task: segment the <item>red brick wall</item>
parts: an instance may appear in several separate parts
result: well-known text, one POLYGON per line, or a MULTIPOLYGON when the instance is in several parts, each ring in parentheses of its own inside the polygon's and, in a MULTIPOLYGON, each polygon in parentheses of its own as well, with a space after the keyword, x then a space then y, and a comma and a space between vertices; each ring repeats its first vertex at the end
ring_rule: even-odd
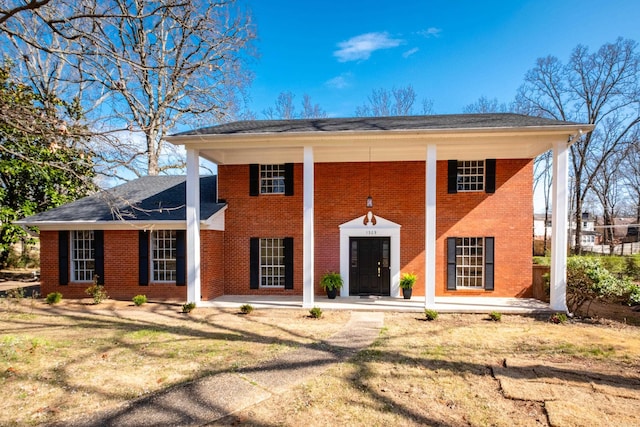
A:
MULTIPOLYGON (((496 170, 496 194, 476 193, 447 194, 447 161, 439 161, 437 165, 436 295, 455 295, 530 296, 532 279, 531 256, 532 234, 532 160, 498 160, 496 170), (446 237, 484 237, 495 236, 495 290, 491 292, 479 291, 446 291, 446 237)), ((201 278, 203 299, 210 299, 225 294, 302 294, 303 164, 294 166, 295 188, 293 196, 275 195, 249 196, 249 166, 219 166, 219 197, 228 203, 225 232, 202 230, 201 235, 201 278), (251 237, 294 237, 294 289, 249 289, 249 243, 251 237)), ((419 277, 413 294, 424 295, 425 162, 382 162, 378 163, 320 163, 315 165, 315 293, 321 293, 318 283, 321 274, 329 270, 339 271, 339 225, 367 213, 365 202, 369 193, 374 199, 373 213, 401 225, 401 272, 415 272, 419 277)), ((105 231, 105 286, 111 298, 130 299, 139 292, 151 299, 186 299, 186 288, 168 284, 138 285, 138 233, 134 230, 128 231, 105 231)), ((58 290, 67 298, 83 298, 87 284, 71 284, 64 286, 58 285, 58 232, 42 231, 41 236, 41 263, 42 295, 58 290)))
MULTIPOLYGON (((447 161, 439 161, 437 167, 437 228, 436 295, 529 296, 531 291, 532 199, 532 160, 520 160, 497 160, 496 193, 469 193, 447 194, 447 161), (446 237, 488 237, 495 237, 495 290, 490 292, 480 291, 463 291, 447 292, 446 287, 446 237)), ((315 167, 315 291, 321 293, 318 283, 320 275, 329 270, 340 271, 339 225, 367 213, 366 198, 370 194, 374 201, 373 213, 401 225, 401 272, 414 272, 419 276, 414 295, 424 295, 425 183, 425 162, 380 162, 373 163, 317 163, 315 167)), ((249 196, 249 169, 248 165, 219 167, 220 197, 228 202, 224 244, 225 268, 225 294, 277 294, 285 293, 302 294, 302 164, 295 164, 295 195, 290 197, 279 195, 249 196), (249 237, 294 237, 295 253, 295 271, 294 290, 249 290, 249 237)))
POLYGON ((220 231, 201 230, 201 293, 203 301, 215 298, 224 294, 224 275, 225 255, 223 249, 223 245, 224 233, 220 231))
POLYGON ((249 196, 249 165, 232 166, 228 165, 219 165, 219 198, 226 200, 228 204, 225 219, 224 248, 224 294, 231 295, 254 294, 265 295, 269 294, 302 295, 302 289, 303 198, 302 175, 302 164, 295 164, 294 169, 294 196, 274 195, 249 196), (251 237, 294 238, 294 290, 274 289, 250 290, 249 250, 251 237))
POLYGON ((371 164, 371 182, 369 190, 369 163, 347 163, 317 164, 315 179, 316 194, 315 205, 315 238, 316 245, 315 276, 317 280, 328 270, 340 271, 339 225, 367 213, 366 200, 369 192, 373 199, 374 206, 372 210, 374 214, 401 225, 401 252, 400 257, 401 271, 413 271, 422 279, 413 291, 418 295, 424 295, 424 236, 425 218, 424 214, 425 198, 425 162, 382 162, 371 164))
POLYGON ((58 231, 41 231, 39 236, 40 240, 40 292, 43 297, 52 292, 60 291, 58 286, 59 280, 59 276, 58 245, 58 231))
POLYGON ((532 295, 532 249, 533 207, 532 185, 533 173, 533 160, 519 159, 515 160, 498 160, 496 167, 496 190, 495 194, 477 193, 447 194, 447 162, 438 162, 437 179, 437 214, 436 225, 438 238, 436 245, 436 295, 471 295, 512 296, 528 297, 532 295), (479 291, 446 291, 446 237, 495 237, 495 290, 491 292, 479 291))

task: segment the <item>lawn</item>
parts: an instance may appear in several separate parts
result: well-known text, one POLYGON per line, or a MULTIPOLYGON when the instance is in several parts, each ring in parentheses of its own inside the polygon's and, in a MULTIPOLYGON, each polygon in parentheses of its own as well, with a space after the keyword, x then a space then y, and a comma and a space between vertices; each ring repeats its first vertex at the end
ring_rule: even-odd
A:
MULTIPOLYGON (((385 313, 385 325, 375 343, 347 363, 334 365, 321 376, 216 423, 220 425, 479 425, 638 425, 640 401, 640 327, 607 320, 551 324, 544 318, 503 315, 500 322, 489 321, 486 315, 441 314, 436 321, 427 322, 422 313, 385 313)), ((0 412, 0 425, 30 425, 71 419, 79 415, 115 407, 129 400, 199 377, 245 368, 328 337, 341 330, 350 317, 349 311, 325 311, 321 319, 311 319, 307 310, 262 309, 245 316, 234 310, 198 308, 188 315, 180 313, 180 304, 148 304, 138 307, 126 302, 107 301, 95 307, 86 301, 65 301, 53 307, 29 298, 17 303, 5 299, 0 302, 0 395, 4 410, 0 412)))

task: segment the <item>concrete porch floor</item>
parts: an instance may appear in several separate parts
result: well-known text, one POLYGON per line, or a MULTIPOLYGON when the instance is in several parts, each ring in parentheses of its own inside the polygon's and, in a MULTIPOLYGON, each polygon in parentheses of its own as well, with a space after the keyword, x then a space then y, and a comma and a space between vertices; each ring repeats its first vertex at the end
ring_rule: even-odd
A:
MULTIPOLYGON (((434 309, 441 313, 489 313, 493 311, 504 313, 521 314, 544 313, 553 313, 548 303, 530 298, 459 297, 436 297, 434 309)), ((313 305, 328 310, 370 310, 393 311, 422 312, 425 307, 425 297, 413 297, 409 300, 392 297, 341 297, 331 300, 324 296, 315 296, 313 305)), ((244 304, 250 304, 255 308, 263 308, 297 309, 302 308, 302 296, 262 296, 240 295, 227 295, 215 299, 198 303, 202 307, 229 308, 238 308, 244 304)))

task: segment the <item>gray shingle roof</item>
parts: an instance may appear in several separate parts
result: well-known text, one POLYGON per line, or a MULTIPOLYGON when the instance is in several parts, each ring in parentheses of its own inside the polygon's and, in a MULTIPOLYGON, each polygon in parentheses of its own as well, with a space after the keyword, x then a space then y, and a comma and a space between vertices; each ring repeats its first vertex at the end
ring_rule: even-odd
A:
MULTIPOLYGON (((45 222, 75 222, 130 221, 154 222, 161 221, 186 221, 186 176, 146 176, 126 183, 30 217, 23 219, 17 223, 32 225, 45 222)), ((224 207, 226 203, 216 203, 217 177, 213 176, 200 177, 200 220, 207 219, 224 207)))
POLYGON ((313 119, 240 121, 192 130, 176 134, 175 136, 200 135, 219 135, 265 133, 339 132, 370 131, 431 130, 459 129, 502 128, 514 128, 529 127, 575 125, 576 123, 509 113, 493 113, 489 114, 461 114, 417 116, 331 118, 313 119))

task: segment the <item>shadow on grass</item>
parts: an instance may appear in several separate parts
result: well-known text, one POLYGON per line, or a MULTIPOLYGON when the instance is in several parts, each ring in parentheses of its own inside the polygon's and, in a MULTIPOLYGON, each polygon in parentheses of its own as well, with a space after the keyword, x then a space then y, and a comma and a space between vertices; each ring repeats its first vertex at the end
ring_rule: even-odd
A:
MULTIPOLYGON (((126 314, 105 310, 87 311, 50 307, 41 321, 16 318, 12 320, 12 332, 33 331, 48 328, 65 328, 72 324, 89 332, 114 329, 116 333, 111 343, 95 349, 95 356, 116 349, 127 348, 145 358, 162 357, 143 347, 142 343, 132 343, 125 340, 125 335, 133 332, 150 330, 178 335, 170 341, 189 343, 188 339, 199 339, 244 342, 248 344, 271 343, 298 349, 282 354, 273 361, 258 363, 238 369, 233 367, 209 370, 199 373, 197 380, 185 382, 131 401, 120 409, 86 415, 80 419, 49 424, 55 426, 178 425, 200 425, 218 420, 223 423, 230 408, 218 399, 223 394, 230 400, 235 399, 235 389, 211 389, 203 386, 213 377, 227 378, 240 388, 253 378, 260 377, 258 390, 272 390, 262 385, 285 375, 299 376, 301 380, 308 377, 299 373, 316 374, 334 364, 349 361, 357 370, 350 386, 366 395, 379 406, 370 409, 390 408, 408 421, 426 425, 448 425, 443 420, 429 417, 369 386, 365 380, 373 375, 370 365, 371 361, 422 367, 441 372, 445 371, 455 375, 486 372, 488 367, 482 364, 447 360, 429 357, 414 357, 402 352, 385 349, 384 337, 374 342, 374 347, 365 348, 379 335, 377 331, 368 342, 361 342, 361 347, 348 340, 364 332, 343 327, 343 331, 328 339, 305 343, 309 337, 275 325, 267 325, 289 334, 289 338, 280 339, 214 322, 217 316, 191 317, 180 314, 178 303, 173 311, 173 305, 160 305, 146 308, 159 319, 132 318, 130 312, 126 314), (217 332, 201 329, 214 326, 217 332)), ((578 383, 597 384, 640 390, 640 380, 613 374, 591 375, 587 369, 564 369, 540 364, 526 370, 511 369, 500 373, 518 379, 539 379, 543 374, 550 378, 562 376, 578 383)), ((68 373, 68 367, 85 361, 87 356, 83 355, 68 360, 55 371, 54 379, 46 380, 53 385, 85 393, 101 394, 108 398, 127 399, 127 390, 115 393, 107 393, 100 388, 87 385, 77 386, 68 373)), ((271 425, 248 419, 242 423, 256 426, 271 425)), ((243 316, 247 323, 260 323, 255 317, 243 316)), ((432 334, 441 334, 443 330, 434 329, 432 334)))

